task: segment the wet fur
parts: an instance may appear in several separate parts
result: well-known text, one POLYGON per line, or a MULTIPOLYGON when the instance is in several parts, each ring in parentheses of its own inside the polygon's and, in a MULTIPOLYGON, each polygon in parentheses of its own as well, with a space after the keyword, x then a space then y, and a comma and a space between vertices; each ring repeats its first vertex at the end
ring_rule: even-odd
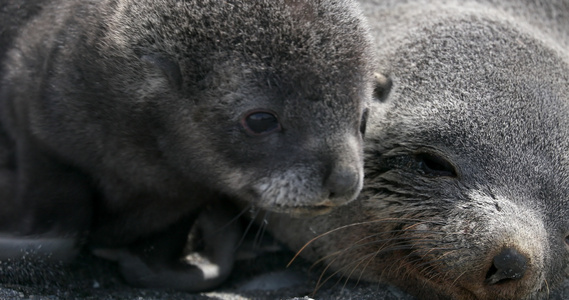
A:
POLYGON ((389 75, 393 82, 393 88, 385 100, 374 104, 366 135, 365 184, 359 199, 327 216, 305 221, 274 215, 268 222, 271 231, 297 251, 306 245, 300 254, 327 267, 330 274, 337 274, 355 279, 389 282, 423 299, 545 299, 569 274, 569 251, 566 238, 569 232, 569 50, 569 1, 502 1, 494 3, 482 1, 362 1, 377 42, 376 55, 380 62, 380 73, 389 75), (528 258, 528 267, 523 277, 488 285, 494 258, 503 248, 514 248, 528 258))

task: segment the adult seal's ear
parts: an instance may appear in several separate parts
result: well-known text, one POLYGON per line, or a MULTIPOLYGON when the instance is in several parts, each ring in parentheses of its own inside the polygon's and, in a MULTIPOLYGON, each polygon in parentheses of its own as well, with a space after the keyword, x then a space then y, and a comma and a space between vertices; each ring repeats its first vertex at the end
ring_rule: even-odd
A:
POLYGON ((384 102, 386 101, 392 87, 392 80, 386 75, 378 73, 374 73, 375 82, 375 86, 373 92, 373 96, 377 101, 384 102))
POLYGON ((157 71, 161 72, 161 74, 165 76, 172 87, 178 90, 182 88, 181 87, 183 80, 180 69, 179 64, 175 61, 171 59, 166 56, 159 54, 145 54, 140 57, 141 60, 146 63, 148 67, 153 68, 157 71))

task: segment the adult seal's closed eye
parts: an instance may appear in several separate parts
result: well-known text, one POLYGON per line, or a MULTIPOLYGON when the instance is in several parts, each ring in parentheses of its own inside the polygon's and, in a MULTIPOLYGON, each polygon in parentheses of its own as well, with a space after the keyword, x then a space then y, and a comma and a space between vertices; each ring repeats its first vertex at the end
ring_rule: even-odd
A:
POLYGON ((86 239, 99 255, 119 261, 125 273, 147 277, 153 263, 167 270, 156 272, 154 282, 165 282, 164 286, 196 291, 215 285, 227 275, 227 266, 214 282, 198 283, 193 280, 167 280, 177 274, 164 263, 177 260, 189 230, 201 206, 224 196, 239 198, 256 207, 295 214, 319 214, 355 199, 363 183, 362 134, 366 105, 372 93, 373 67, 369 34, 354 1, 138 1, 122 0, 90 1, 3 1, 1 22, 0 149, 0 258, 14 258, 15 247, 60 259, 73 258, 74 245, 86 239), (42 247, 47 239, 50 247, 42 247))
POLYGON ((388 74, 392 81, 392 88, 387 98, 371 107, 366 137, 365 184, 359 199, 325 217, 308 220, 297 220, 272 214, 268 224, 275 235, 297 250, 316 237, 301 253, 334 271, 357 280, 382 281, 394 284, 422 299, 548 299, 569 273, 569 218, 569 50, 569 1, 519 1, 431 1, 426 7, 424 1, 365 1, 364 5, 378 43, 376 52, 381 68, 378 73, 388 74))

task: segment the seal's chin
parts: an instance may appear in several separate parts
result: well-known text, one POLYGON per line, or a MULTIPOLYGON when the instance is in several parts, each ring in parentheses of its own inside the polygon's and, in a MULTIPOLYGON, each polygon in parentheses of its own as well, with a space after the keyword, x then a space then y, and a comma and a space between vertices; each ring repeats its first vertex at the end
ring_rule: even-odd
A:
MULTIPOLYGON (((415 265, 421 265, 421 268, 414 267, 410 264, 402 263, 401 268, 406 270, 404 276, 397 276, 387 280, 397 286, 419 297, 428 294, 430 299, 450 299, 473 300, 521 299, 533 299, 539 295, 542 296, 536 289, 531 289, 521 283, 514 280, 508 280, 498 284, 492 285, 483 281, 479 281, 465 273, 454 276, 449 271, 437 270, 437 262, 430 262, 427 260, 416 259, 413 263, 415 265)), ((407 256, 392 256, 397 258, 397 260, 404 261, 407 256)), ((479 273, 473 266, 470 270, 474 273, 479 273)), ((543 299, 539 297, 536 299, 543 299)))
MULTIPOLYGON (((451 280, 446 280, 432 274, 428 275, 417 269, 404 264, 399 266, 400 270, 404 270, 404 277, 397 275, 379 279, 377 281, 386 281, 420 298, 437 300, 448 299, 473 300, 477 300, 486 299, 477 297, 476 294, 469 290, 458 286, 451 280), (426 298, 425 295, 430 295, 426 298)), ((403 260, 404 258, 395 256, 391 256, 392 261, 403 260)), ((392 267, 388 265, 387 268, 392 267)))
POLYGON ((272 212, 282 214, 286 214, 291 217, 296 218, 302 218, 313 217, 328 214, 335 208, 342 205, 344 203, 337 203, 326 197, 321 197, 321 195, 313 196, 302 196, 296 195, 292 197, 284 199, 279 198, 279 194, 275 196, 271 194, 266 194, 255 188, 251 188, 240 194, 240 197, 236 200, 244 206, 248 203, 252 203, 253 207, 269 212, 272 212))
POLYGON ((334 206, 320 205, 313 206, 281 206, 259 207, 268 211, 272 211, 278 213, 287 214, 291 217, 296 218, 306 218, 318 216, 327 214, 331 212, 334 208, 334 206))
POLYGON ((299 218, 304 218, 317 216, 327 214, 331 212, 334 208, 333 206, 309 206, 305 207, 298 207, 290 208, 288 212, 292 217, 299 218))

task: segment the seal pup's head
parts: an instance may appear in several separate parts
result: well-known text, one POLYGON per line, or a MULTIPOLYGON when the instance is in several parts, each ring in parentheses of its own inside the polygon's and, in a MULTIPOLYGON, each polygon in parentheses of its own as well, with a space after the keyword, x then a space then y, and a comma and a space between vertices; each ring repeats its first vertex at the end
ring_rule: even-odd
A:
POLYGON ((426 13, 421 5, 422 16, 406 24, 415 24, 390 49, 378 51, 381 60, 392 62, 384 68, 391 76, 393 87, 386 101, 372 107, 366 136, 365 183, 359 199, 325 217, 319 217, 309 221, 269 220, 275 234, 296 249, 320 234, 302 253, 344 275, 357 279, 390 282, 424 299, 545 299, 569 274, 569 69, 569 56, 556 42, 529 30, 523 22, 515 23, 490 9, 466 11, 459 7, 438 8, 434 14, 426 13))
MULTIPOLYGON (((353 1, 161 1, 150 4, 138 1, 117 1, 114 11, 106 16, 105 26, 114 30, 106 31, 98 45, 108 59, 104 62, 117 83, 132 82, 132 73, 147 77, 131 89, 142 106, 150 107, 155 126, 160 126, 158 143, 164 159, 192 179, 248 201, 259 207, 278 211, 301 212, 321 212, 353 200, 360 191, 363 181, 362 135, 365 128, 367 104, 372 95, 373 69, 370 35, 361 15, 353 1)), ((111 89, 124 90, 124 86, 112 87, 111 89)))

